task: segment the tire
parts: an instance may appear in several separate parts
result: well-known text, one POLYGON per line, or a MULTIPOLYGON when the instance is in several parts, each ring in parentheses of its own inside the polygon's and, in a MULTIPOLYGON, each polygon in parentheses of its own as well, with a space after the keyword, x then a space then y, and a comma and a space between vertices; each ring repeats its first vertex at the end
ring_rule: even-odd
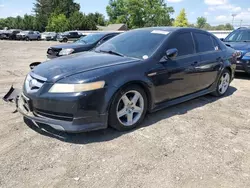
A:
POLYGON ((222 73, 219 79, 216 87, 216 91, 211 94, 218 97, 224 96, 222 95, 225 95, 229 88, 231 79, 231 75, 229 70, 227 69, 225 69, 222 73))
POLYGON ((146 114, 148 106, 148 102, 146 93, 145 92, 140 86, 136 85, 131 85, 127 87, 122 89, 115 95, 114 99, 111 104, 109 111, 109 115, 108 122, 110 126, 119 131, 128 131, 133 129, 139 125, 143 120, 146 114))
POLYGON ((65 38, 61 41, 67 43, 69 41, 67 40, 69 39, 65 38))
POLYGON ((37 41, 40 41, 41 40, 40 37, 37 37, 37 41))
POLYGON ((29 37, 26 37, 25 40, 28 41, 30 40, 29 37))

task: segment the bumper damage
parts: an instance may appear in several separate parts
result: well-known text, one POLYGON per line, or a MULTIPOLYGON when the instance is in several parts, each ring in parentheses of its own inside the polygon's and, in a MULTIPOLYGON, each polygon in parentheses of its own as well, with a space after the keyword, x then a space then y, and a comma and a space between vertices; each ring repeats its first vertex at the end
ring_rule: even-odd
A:
MULTIPOLYGON (((47 113, 38 111, 37 110, 33 105, 34 105, 32 99, 29 98, 22 93, 20 89, 15 89, 12 85, 10 89, 7 93, 2 99, 6 102, 10 102, 15 103, 16 108, 15 112, 19 112, 21 114, 26 118, 30 120, 38 127, 40 127, 38 123, 45 124, 51 127, 56 130, 64 132, 72 133, 76 133, 92 131, 107 128, 107 114, 101 114, 97 115, 74 118, 70 121, 66 120, 59 120, 49 116, 47 113)), ((62 116, 57 116, 60 117, 62 116)))

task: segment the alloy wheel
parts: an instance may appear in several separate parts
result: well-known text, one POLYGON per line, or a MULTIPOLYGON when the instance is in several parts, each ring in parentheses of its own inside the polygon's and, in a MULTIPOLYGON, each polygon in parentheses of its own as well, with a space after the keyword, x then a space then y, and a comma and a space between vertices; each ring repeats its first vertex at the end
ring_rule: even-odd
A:
POLYGON ((230 76, 228 72, 225 72, 221 77, 219 86, 218 90, 220 94, 224 94, 227 90, 229 86, 230 82, 230 76))
POLYGON ((117 117, 120 123, 125 126, 128 127, 128 126, 132 126, 138 122, 142 115, 144 111, 144 101, 143 96, 137 91, 133 90, 125 93, 120 99, 117 105, 116 112, 117 117))

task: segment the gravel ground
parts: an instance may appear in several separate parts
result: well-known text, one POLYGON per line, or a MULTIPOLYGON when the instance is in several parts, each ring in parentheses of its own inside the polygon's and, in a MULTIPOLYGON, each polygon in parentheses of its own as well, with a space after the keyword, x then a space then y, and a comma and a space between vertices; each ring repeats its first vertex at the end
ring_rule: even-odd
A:
MULTIPOLYGON (((161 111, 147 116, 142 126, 136 130, 124 133, 117 132, 111 129, 79 134, 68 134, 56 132, 42 124, 42 129, 38 129, 28 121, 23 119, 18 113, 13 114, 14 106, 0 101, 0 187, 26 187, 92 187, 96 188, 105 187, 149 187, 167 188, 182 187, 202 187, 210 188, 220 187, 250 188, 250 76, 243 74, 237 74, 237 78, 233 82, 227 95, 223 98, 216 98, 208 95, 161 111)), ((28 65, 32 62, 45 60, 47 47, 57 42, 38 42, 0 41, 0 97, 4 96, 12 83, 20 88, 25 76, 29 70, 28 65)))

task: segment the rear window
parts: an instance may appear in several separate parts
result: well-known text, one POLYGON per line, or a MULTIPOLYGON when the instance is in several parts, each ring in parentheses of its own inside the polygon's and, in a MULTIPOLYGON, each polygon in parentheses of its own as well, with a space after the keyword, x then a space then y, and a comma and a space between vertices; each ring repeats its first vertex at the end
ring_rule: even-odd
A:
POLYGON ((194 37, 196 41, 197 51, 201 53, 204 52, 214 51, 215 50, 214 43, 210 36, 206 34, 200 33, 194 33, 194 37))

